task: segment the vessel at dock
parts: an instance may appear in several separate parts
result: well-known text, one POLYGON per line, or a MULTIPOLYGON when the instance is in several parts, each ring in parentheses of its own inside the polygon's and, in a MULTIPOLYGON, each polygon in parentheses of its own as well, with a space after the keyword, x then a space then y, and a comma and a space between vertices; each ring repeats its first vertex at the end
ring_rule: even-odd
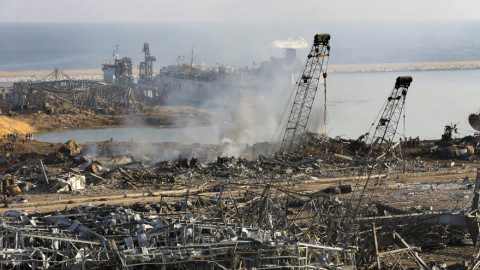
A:
POLYGON ((301 67, 301 63, 296 57, 295 49, 287 48, 285 52, 285 56, 280 58, 272 58, 259 64, 252 64, 252 66, 242 67, 221 65, 223 66, 216 66, 203 64, 199 65, 194 65, 193 60, 188 64, 183 64, 179 59, 177 65, 170 65, 161 68, 159 74, 155 76, 155 85, 162 95, 168 95, 168 104, 184 104, 197 106, 202 105, 220 105, 237 98, 246 91, 267 91, 279 85, 289 88, 295 83, 298 71, 301 67))

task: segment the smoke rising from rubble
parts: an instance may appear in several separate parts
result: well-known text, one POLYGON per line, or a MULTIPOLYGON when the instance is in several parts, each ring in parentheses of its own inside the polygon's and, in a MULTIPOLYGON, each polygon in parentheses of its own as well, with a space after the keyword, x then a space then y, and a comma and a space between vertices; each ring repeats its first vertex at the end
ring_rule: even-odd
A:
POLYGON ((98 144, 94 143, 92 144, 85 144, 86 148, 87 149, 83 151, 84 155, 90 157, 99 155, 100 151, 98 144))
MULTIPOLYGON (((238 86, 223 86, 217 96, 199 105, 200 108, 207 110, 214 111, 216 116, 212 117, 212 134, 219 134, 218 141, 222 147, 223 155, 230 155, 239 156, 245 152, 249 147, 258 142, 271 141, 278 124, 285 121, 281 118, 284 110, 290 110, 291 103, 285 108, 288 98, 294 89, 294 85, 291 80, 296 81, 296 78, 303 67, 303 55, 299 55, 293 62, 289 63, 289 69, 285 72, 283 64, 284 58, 272 58, 268 61, 263 62, 256 71, 262 83, 251 88, 247 88, 238 86)), ((313 124, 313 130, 316 130, 316 125, 318 122, 313 124)), ((197 104, 188 104, 194 106, 198 106, 197 104)), ((261 152, 256 154, 265 154, 261 152)))
MULTIPOLYGON (((202 162, 210 162, 215 160, 216 155, 209 153, 204 148, 203 152, 196 144, 190 145, 190 146, 178 143, 170 142, 161 143, 155 146, 151 143, 156 141, 151 134, 143 132, 142 128, 150 127, 149 124, 139 117, 135 117, 133 121, 138 128, 138 132, 132 135, 132 141, 133 147, 124 146, 129 149, 127 151, 119 147, 117 155, 127 154, 131 156, 136 160, 141 160, 142 162, 153 163, 164 161, 177 161, 181 159, 189 159, 201 156, 203 157, 202 162)), ((127 121, 124 125, 129 125, 127 121)))
MULTIPOLYGON (((185 33, 180 31, 176 34, 163 34, 168 37, 169 43, 164 46, 157 42, 152 42, 152 54, 158 57, 160 65, 172 64, 176 52, 187 54, 193 43, 196 47, 195 64, 204 60, 208 63, 219 62, 237 64, 251 63, 250 59, 259 60, 265 59, 266 48, 260 48, 263 43, 279 38, 304 36, 310 42, 311 33, 318 31, 332 32, 332 52, 331 63, 383 62, 396 61, 421 61, 463 59, 469 59, 479 51, 472 47, 462 47, 467 39, 461 37, 471 30, 471 26, 462 28, 461 25, 430 24, 414 25, 416 31, 412 31, 412 24, 400 24, 390 23, 382 27, 375 24, 363 23, 357 26, 342 24, 335 25, 329 24, 323 25, 317 29, 296 24, 287 27, 281 36, 279 28, 263 26, 246 37, 244 44, 238 41, 248 33, 240 31, 238 26, 230 32, 216 24, 215 30, 223 30, 207 36, 199 35, 207 26, 196 26, 185 33), (430 45, 424 42, 427 38, 433 40, 441 47, 434 50, 430 45), (416 50, 399 50, 407 44, 416 50), (225 33, 224 43, 214 43, 225 33), (450 53, 445 53, 447 47, 456 49, 450 53), (399 38, 408 42, 397 44, 399 38), (454 36, 445 41, 444 36, 454 36), (396 56, 398 51, 402 51, 401 56, 396 56), (169 47, 175 47, 174 54, 169 47), (182 43, 179 37, 186 38, 182 43), (378 29, 382 35, 376 34, 378 29)), ((256 92, 242 91, 240 96, 218 97, 219 103, 224 105, 213 108, 206 103, 199 107, 212 111, 221 108, 212 119, 212 127, 205 136, 216 137, 218 143, 227 142, 228 149, 227 153, 239 153, 254 142, 270 140, 289 96, 294 87, 283 75, 269 77, 263 73, 266 83, 256 92)), ((333 127, 335 135, 343 135, 348 138, 355 138, 366 131, 385 99, 397 74, 392 73, 385 84, 380 85, 377 78, 382 74, 366 74, 358 73, 359 78, 352 79, 353 74, 330 74, 327 82, 329 106, 329 114, 332 118, 326 132, 333 127), (364 106, 352 106, 356 99, 362 101, 364 106), (373 87, 378 88, 376 92, 370 91, 373 87), (374 76, 375 80, 367 79, 374 76)), ((130 42, 120 39, 122 56, 138 57, 139 51, 138 36, 128 36, 130 42), (136 55, 130 54, 129 50, 135 51, 136 55), (122 41, 127 42, 127 46, 122 45, 122 41)), ((423 99, 410 99, 416 95, 424 94, 413 90, 409 95, 407 112, 413 115, 413 111, 421 113, 427 104, 416 105, 423 99)), ((312 111, 310 123, 318 124, 321 118, 322 93, 318 93, 315 103, 321 107, 312 111)), ((458 120, 439 115, 430 121, 438 121, 440 126, 458 120)), ((110 35, 99 39, 100 44, 110 43, 117 38, 110 35)), ((304 50, 297 50, 297 58, 303 63, 306 54, 304 50)), ((101 45, 104 55, 110 55, 111 47, 101 45)), ((141 137, 145 135, 140 132, 134 139, 135 143, 142 141, 141 137)), ((197 133, 187 134, 194 139, 204 137, 197 133)), ((280 55, 283 51, 270 49, 271 55, 276 54, 280 55)), ((420 126, 425 123, 409 123, 408 131, 413 124, 420 126)), ((98 68, 98 58, 95 54, 94 65, 98 68)), ((236 92, 230 89, 223 89, 225 93, 236 92)), ((414 78, 414 87, 421 81, 414 78)), ((417 127, 415 131, 428 129, 424 127, 417 127)), ((315 131, 316 125, 308 128, 315 131)), ((416 76, 426 76, 427 72, 416 76)), ((146 36, 145 40, 149 40, 150 36, 146 36)))

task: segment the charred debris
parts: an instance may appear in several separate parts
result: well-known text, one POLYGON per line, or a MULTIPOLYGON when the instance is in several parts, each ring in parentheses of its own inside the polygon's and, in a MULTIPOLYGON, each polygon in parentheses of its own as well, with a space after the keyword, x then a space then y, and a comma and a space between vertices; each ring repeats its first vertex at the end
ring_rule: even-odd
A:
MULTIPOLYGON (((22 267, 29 268, 73 269, 110 267, 128 269, 146 268, 225 269, 272 269, 295 268, 300 269, 411 268, 434 269, 443 267, 441 258, 426 260, 423 255, 465 245, 467 252, 455 267, 462 269, 477 268, 478 218, 477 220, 479 180, 462 179, 463 194, 469 197, 467 206, 454 209, 433 209, 429 204, 419 207, 400 207, 389 203, 393 194, 377 196, 388 181, 399 182, 403 176, 431 176, 475 171, 474 167, 444 166, 427 161, 428 155, 418 159, 416 154, 431 147, 430 143, 424 142, 404 148, 406 161, 399 158, 368 160, 370 146, 362 141, 333 139, 308 133, 297 151, 252 159, 250 149, 244 155, 249 158, 224 156, 208 161, 213 156, 222 152, 218 146, 184 146, 176 161, 164 161, 168 149, 182 149, 179 144, 161 144, 156 154, 134 155, 135 143, 102 144, 94 157, 87 152, 89 147, 70 140, 48 155, 25 154, 11 159, 10 164, 0 177, 6 208, 1 219, 0 262, 6 268, 22 267), (72 194, 84 199, 70 199, 54 201, 26 201, 26 195, 72 194), (41 208, 51 204, 57 206, 54 211, 16 210, 37 207, 41 208), (108 200, 120 197, 125 203, 110 204, 108 200), (184 158, 194 151, 198 158, 184 158), (376 201, 383 196, 388 200, 376 201)), ((378 151, 387 150, 385 143, 378 151)))
MULTIPOLYGON (((103 268, 107 267, 133 269, 145 267, 199 269, 266 269, 295 268, 299 269, 412 268, 432 269, 441 265, 441 260, 434 262, 421 258, 424 252, 465 245, 472 246, 469 257, 455 266, 466 270, 467 264, 476 269, 477 260, 478 224, 477 216, 480 184, 480 176, 475 181, 463 180, 462 185, 470 198, 468 206, 450 210, 434 209, 427 205, 420 207, 399 207, 374 199, 388 180, 396 181, 403 176, 429 176, 476 171, 471 167, 445 167, 415 159, 404 163, 382 162, 371 171, 365 165, 366 161, 349 148, 347 142, 310 135, 296 152, 274 158, 262 156, 254 160, 232 157, 219 157, 212 162, 193 158, 182 158, 173 162, 161 161, 153 156, 118 155, 117 151, 124 151, 123 145, 111 145, 100 149, 98 156, 88 156, 85 148, 71 140, 60 147, 56 152, 21 162, 21 158, 2 173, 1 179, 4 202, 7 206, 1 219, 0 263, 8 268, 20 267, 62 269, 103 268), (84 199, 69 199, 62 201, 27 202, 26 195, 74 194, 84 199), (54 204, 57 210, 45 212, 14 210, 44 206, 54 204), (123 204, 108 204, 108 198, 123 197, 123 204), (95 200, 96 195, 106 199, 95 200)), ((203 151, 222 152, 205 145, 203 151)))
MULTIPOLYGON (((263 155, 279 145, 257 144, 247 149, 242 157, 221 156, 222 150, 219 146, 204 145, 184 146, 166 143, 156 145, 156 150, 148 155, 135 153, 136 144, 102 144, 95 155, 89 154, 88 146, 78 144, 72 139, 46 155, 31 153, 17 156, 9 155, 0 177, 1 191, 6 209, 0 220, 0 267, 5 268, 28 269, 142 269, 147 268, 178 269, 445 269, 440 257, 430 261, 423 258, 426 251, 461 245, 467 246, 452 269, 477 269, 480 265, 480 246, 479 207, 480 173, 473 182, 468 177, 462 180, 460 188, 468 199, 464 206, 453 209, 435 209, 429 205, 401 207, 389 203, 394 195, 388 183, 397 184, 397 190, 402 190, 401 179, 410 176, 429 176, 475 172, 476 168, 468 166, 442 166, 437 162, 425 162, 443 147, 458 149, 471 145, 473 150, 466 153, 474 157, 478 147, 474 139, 457 143, 451 137, 456 128, 450 125, 438 146, 412 138, 395 144, 394 139, 412 77, 404 76, 397 79, 373 131, 356 140, 332 139, 304 131, 320 81, 325 94, 330 34, 315 35, 312 49, 296 88, 295 98, 280 147, 275 155, 263 155), (59 193, 79 195, 67 201, 28 201, 25 194, 46 196, 59 193), (48 206, 50 211, 25 211, 17 209, 48 206), (172 149, 176 149, 176 161, 166 161, 172 149)), ((55 79, 41 82, 16 84, 10 97, 16 105, 53 110, 83 110, 87 108, 121 108, 124 113, 137 109, 138 101, 129 83, 131 60, 117 58, 113 64, 103 65, 114 83, 85 82, 60 79, 61 73, 56 70, 52 75, 55 79)), ((148 44, 144 44, 145 61, 141 66, 141 84, 147 86, 152 80, 151 65, 155 58, 150 56, 148 44)), ((429 195, 416 190, 422 196, 429 195)))

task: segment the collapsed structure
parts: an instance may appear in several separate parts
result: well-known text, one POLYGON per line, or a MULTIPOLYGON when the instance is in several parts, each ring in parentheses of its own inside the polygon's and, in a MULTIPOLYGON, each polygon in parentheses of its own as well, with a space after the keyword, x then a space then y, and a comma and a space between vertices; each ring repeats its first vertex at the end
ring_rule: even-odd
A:
MULTIPOLYGON (((441 226, 441 232, 453 230, 457 234, 448 237, 469 237, 478 248, 478 191, 480 187, 480 174, 475 181, 475 188, 467 192, 475 194, 468 209, 449 211, 416 208, 406 209, 375 201, 356 203, 362 200, 361 188, 368 180, 367 176, 376 181, 383 179, 385 173, 396 173, 387 168, 378 168, 375 175, 361 175, 350 177, 353 172, 360 173, 363 165, 342 155, 333 155, 331 161, 325 156, 319 156, 323 161, 307 156, 295 156, 298 161, 282 161, 265 157, 252 162, 231 157, 218 158, 216 162, 204 165, 192 161, 160 162, 149 165, 138 161, 127 161, 121 165, 109 165, 96 161, 86 160, 72 168, 61 162, 57 169, 48 164, 46 176, 41 163, 32 162, 19 164, 7 170, 7 178, 25 178, 24 183, 29 182, 51 186, 64 175, 59 170, 75 175, 65 190, 81 191, 74 181, 84 181, 85 190, 103 189, 111 182, 151 189, 160 183, 162 190, 149 192, 143 203, 116 205, 89 205, 87 196, 85 205, 74 206, 58 203, 59 210, 42 213, 7 210, 0 223, 0 263, 7 267, 15 267, 63 269, 118 267, 133 269, 141 267, 211 269, 247 269, 258 268, 275 269, 289 267, 303 269, 354 269, 360 266, 379 269, 384 267, 432 269, 428 261, 421 258, 420 248, 411 244, 408 239, 441 226), (324 177, 319 183, 344 177, 358 183, 354 185, 333 185, 323 189, 293 188, 298 185, 308 185, 314 175, 324 177), (281 176, 274 176, 285 171, 292 171, 281 176)), ((471 261, 473 267, 478 263, 477 247, 471 261)), ((408 172, 423 171, 412 162, 408 172)), ((371 191, 379 188, 371 183, 366 185, 371 191)), ((433 239, 421 246, 434 245, 433 239)))
POLYGON ((56 69, 52 74, 48 76, 41 82, 19 82, 14 84, 14 86, 6 100, 6 102, 12 105, 11 110, 27 110, 34 111, 43 110, 48 113, 74 113, 84 111, 92 110, 97 113, 104 113, 115 110, 128 114, 129 112, 136 111, 136 101, 131 88, 127 86, 112 84, 106 84, 95 81, 85 80, 72 80, 67 77, 59 77, 58 74, 63 74, 56 69))
POLYGON ((145 42, 143 50, 145 54, 145 62, 140 63, 140 76, 138 83, 134 83, 134 78, 132 70, 132 59, 127 57, 119 59, 118 46, 114 53, 115 61, 102 64, 102 69, 104 73, 104 81, 82 80, 73 79, 56 69, 40 81, 16 82, 10 92, 3 94, 2 112, 17 111, 44 111, 49 114, 54 113, 74 113, 88 111, 100 114, 128 114, 138 112, 142 104, 157 105, 162 103, 164 97, 158 93, 153 80, 153 61, 157 60, 150 55, 149 44, 145 42))
POLYGON ((168 66, 161 68, 159 74, 154 74, 153 65, 156 58, 150 54, 150 47, 148 42, 143 44, 144 61, 140 62, 138 77, 133 74, 132 58, 126 57, 120 58, 118 46, 113 53, 114 61, 102 63, 103 81, 73 79, 56 69, 49 75, 40 81, 16 82, 12 91, 3 93, 1 110, 5 113, 12 111, 18 112, 36 110, 43 110, 48 113, 69 113, 80 110, 87 110, 91 108, 100 108, 94 112, 103 112, 117 108, 123 108, 116 113, 128 113, 133 112, 143 105, 165 105, 163 104, 202 106, 215 106, 229 104, 231 100, 237 100, 245 91, 254 91, 258 93, 265 88, 272 88, 272 78, 276 78, 279 72, 287 73, 285 84, 290 84, 292 73, 297 67, 297 63, 294 49, 287 48, 285 59, 278 59, 272 58, 270 62, 263 63, 259 66, 249 67, 194 65, 193 60, 193 51, 190 64, 184 64, 179 61, 177 65, 168 66))
MULTIPOLYGON (((16 211, 7 211, 0 221, 0 262, 2 266, 21 268, 77 269, 115 267, 134 269, 146 267, 200 269, 355 269, 358 265, 369 269, 405 269, 409 267, 428 270, 436 267, 423 260, 419 254, 420 249, 409 244, 406 239, 426 227, 442 225, 460 228, 462 236, 470 236, 475 250, 470 261, 473 269, 480 267, 480 245, 479 208, 480 174, 477 174, 471 207, 451 212, 416 209, 403 209, 372 200, 376 189, 385 177, 396 170, 395 166, 381 158, 394 151, 394 139, 412 77, 406 76, 398 77, 374 133, 368 137, 364 154, 353 157, 337 154, 330 156, 302 156, 296 151, 304 149, 315 140, 307 137, 305 130, 318 85, 326 76, 325 60, 329 54, 329 34, 314 36, 314 43, 298 85, 282 143, 282 150, 288 153, 280 159, 265 157, 250 161, 221 156, 213 164, 199 164, 195 158, 189 162, 185 159, 172 163, 164 161, 147 164, 132 159, 125 164, 108 168, 99 162, 93 164, 88 157, 72 160, 71 168, 64 165, 61 173, 50 168, 48 175, 42 162, 20 163, 7 169, 4 181, 8 187, 23 174, 25 186, 33 183, 62 183, 62 187, 54 186, 57 191, 76 191, 111 182, 118 186, 162 185, 170 188, 172 192, 151 193, 148 202, 131 205, 82 205, 44 213, 16 211), (292 183, 301 183, 300 178, 313 175, 354 181, 354 185, 339 184, 320 190, 294 190, 292 183), (330 169, 328 164, 344 164, 330 169)), ((13 105, 25 108, 55 111, 120 108, 128 112, 136 109, 135 86, 131 80, 131 60, 124 58, 104 67, 113 84, 85 81, 76 81, 60 78, 61 73, 56 70, 51 81, 48 77, 42 82, 16 84, 12 92, 13 105)), ((152 63, 156 59, 150 55, 148 43, 144 45, 145 61, 140 65, 142 90, 146 94, 153 83, 152 63)), ((79 154, 76 143, 70 141, 67 147, 68 157, 79 154)), ((56 163, 66 162, 63 155, 55 153, 49 162, 56 163)))
MULTIPOLYGON (((220 192, 215 199, 204 195, 185 194, 185 196, 165 197, 158 202, 145 205, 135 205, 130 208, 106 205, 98 206, 86 205, 67 210, 26 216, 22 213, 15 213, 3 218, 0 228, 3 232, 1 238, 0 262, 8 267, 25 266, 47 268, 51 269, 105 267, 121 267, 125 269, 133 269, 143 266, 154 266, 162 268, 217 269, 283 268, 288 266, 303 269, 327 267, 344 268, 351 268, 355 266, 354 249, 324 246, 302 235, 295 235, 304 222, 296 224, 294 219, 276 217, 272 222, 272 214, 281 215, 286 196, 272 197, 270 187, 267 186, 258 200, 250 195, 238 200, 228 191, 220 192), (167 202, 164 200, 176 198, 176 202, 167 202)), ((326 199, 321 196, 316 199, 320 203, 326 199)))

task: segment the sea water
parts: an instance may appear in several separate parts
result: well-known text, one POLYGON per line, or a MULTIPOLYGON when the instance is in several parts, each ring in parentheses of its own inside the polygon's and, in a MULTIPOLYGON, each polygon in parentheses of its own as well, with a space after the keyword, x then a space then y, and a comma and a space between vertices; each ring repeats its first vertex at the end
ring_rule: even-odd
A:
MULTIPOLYGON (((457 137, 473 135, 475 131, 471 128, 468 122, 469 113, 480 113, 480 70, 456 70, 454 71, 421 71, 399 72, 330 74, 327 84, 327 114, 329 119, 326 129, 330 136, 341 136, 345 138, 356 138, 367 131, 381 111, 382 107, 393 88, 397 76, 411 75, 413 79, 407 94, 404 111, 405 118, 402 117, 397 130, 397 134, 412 137, 418 136, 422 139, 440 139, 445 125, 457 124, 458 134, 453 135, 457 137)), ((375 127, 378 122, 374 122, 375 127)))
POLYGON ((49 132, 34 134, 34 139, 46 142, 65 142, 73 137, 78 143, 93 142, 111 141, 120 142, 148 143, 167 142, 175 142, 187 144, 199 143, 206 144, 218 144, 219 140, 218 127, 214 126, 201 126, 174 128, 163 128, 147 127, 125 127, 98 129, 75 129, 49 132))
MULTIPOLYGON (((144 42, 149 42, 151 55, 156 57, 154 67, 176 64, 178 60, 189 65, 194 47, 193 64, 251 66, 254 61, 257 65, 273 56, 283 56, 285 50, 272 47, 271 42, 276 39, 295 38, 306 38, 310 47, 314 35, 318 33, 330 33, 331 56, 330 64, 382 63, 480 60, 480 35, 473 34, 480 28, 480 21, 466 22, 356 22, 330 22, 308 23, 303 22, 267 23, 82 23, 0 23, 0 71, 71 69, 100 69, 104 61, 113 60, 112 51, 118 44, 120 57, 131 57, 134 66, 138 66, 144 57, 142 50, 144 42)), ((309 48, 297 49, 297 57, 303 61, 309 48)))

